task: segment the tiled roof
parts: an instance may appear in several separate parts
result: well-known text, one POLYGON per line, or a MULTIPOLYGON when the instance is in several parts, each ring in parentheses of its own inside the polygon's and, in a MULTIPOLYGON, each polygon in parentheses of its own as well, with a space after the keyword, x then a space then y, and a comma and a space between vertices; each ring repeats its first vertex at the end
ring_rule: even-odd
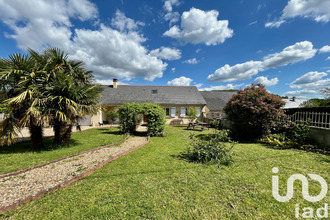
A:
POLYGON ((123 85, 118 85, 117 89, 112 86, 102 86, 103 90, 102 95, 100 102, 101 104, 114 105, 121 105, 125 103, 130 102, 142 103, 149 102, 157 104, 182 105, 205 105, 206 103, 202 96, 198 90, 195 86, 145 86, 123 85))
POLYGON ((234 94, 237 94, 237 92, 233 92, 217 91, 202 91, 199 93, 201 93, 203 97, 207 104, 206 103, 207 108, 211 111, 223 111, 223 109, 227 103, 234 94))

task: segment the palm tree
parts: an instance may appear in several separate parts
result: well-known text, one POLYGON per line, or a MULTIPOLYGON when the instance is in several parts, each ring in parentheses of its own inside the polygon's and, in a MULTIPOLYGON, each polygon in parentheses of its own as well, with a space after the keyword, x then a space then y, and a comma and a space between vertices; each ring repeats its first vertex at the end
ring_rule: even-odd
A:
POLYGON ((42 127, 43 123, 42 119, 41 108, 37 105, 40 97, 40 83, 44 77, 45 73, 38 65, 36 61, 30 55, 15 54, 9 56, 9 59, 2 58, 0 61, 0 85, 1 83, 0 92, 2 94, 6 94, 6 98, 3 102, 7 104, 10 111, 9 117, 0 123, 0 138, 2 145, 5 141, 9 145, 14 142, 14 138, 17 134, 18 130, 28 125, 30 131, 32 144, 34 148, 39 149, 42 147, 42 127))
POLYGON ((6 120, 0 124, 0 139, 6 140, 7 144, 11 144, 17 131, 25 126, 29 126, 31 135, 31 139, 34 147, 38 149, 42 148, 42 136, 43 118, 48 117, 54 126, 55 135, 54 142, 59 144, 64 143, 68 144, 71 136, 72 127, 76 122, 76 120, 86 115, 95 113, 100 107, 98 103, 100 96, 101 88, 93 84, 93 77, 92 72, 85 69, 82 61, 76 61, 68 60, 68 55, 56 48, 48 48, 41 53, 28 49, 29 55, 25 55, 17 54, 9 56, 9 60, 5 59, 1 59, 0 64, 0 94, 7 94, 6 102, 11 112, 6 120))
POLYGON ((44 114, 48 116, 54 126, 54 141, 56 144, 69 143, 73 125, 77 123, 77 119, 81 118, 86 115, 96 113, 100 107, 98 103, 100 97, 101 87, 94 85, 92 71, 87 71, 84 67, 83 61, 69 60, 67 54, 57 48, 48 48, 40 54, 30 49, 29 50, 30 54, 42 65, 47 72, 47 76, 44 81, 43 94, 44 99, 41 101, 45 107, 46 105, 44 114))

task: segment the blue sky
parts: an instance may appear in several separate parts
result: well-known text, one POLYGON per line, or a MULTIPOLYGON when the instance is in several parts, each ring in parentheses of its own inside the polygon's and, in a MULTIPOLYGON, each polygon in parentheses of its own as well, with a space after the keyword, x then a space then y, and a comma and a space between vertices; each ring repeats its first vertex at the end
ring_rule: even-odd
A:
POLYGON ((120 83, 135 85, 195 85, 201 90, 239 89, 256 82, 264 83, 267 89, 273 93, 282 95, 308 97, 320 97, 320 89, 330 86, 330 1, 322 0, 291 0, 287 1, 269 0, 242 0, 238 1, 198 0, 143 0, 111 0, 107 1, 77 0, 0 0, 0 41, 1 47, 0 56, 7 58, 9 54, 26 52, 26 48, 41 50, 48 46, 59 47, 68 53, 71 58, 83 60, 87 68, 93 71, 98 83, 111 84, 112 78, 118 78, 120 83))

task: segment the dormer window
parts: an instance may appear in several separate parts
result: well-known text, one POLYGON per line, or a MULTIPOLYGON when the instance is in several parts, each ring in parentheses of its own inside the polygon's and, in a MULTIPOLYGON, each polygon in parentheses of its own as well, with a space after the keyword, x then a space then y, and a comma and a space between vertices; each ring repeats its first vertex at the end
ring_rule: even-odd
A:
POLYGON ((154 94, 158 94, 158 90, 152 90, 151 93, 154 94))

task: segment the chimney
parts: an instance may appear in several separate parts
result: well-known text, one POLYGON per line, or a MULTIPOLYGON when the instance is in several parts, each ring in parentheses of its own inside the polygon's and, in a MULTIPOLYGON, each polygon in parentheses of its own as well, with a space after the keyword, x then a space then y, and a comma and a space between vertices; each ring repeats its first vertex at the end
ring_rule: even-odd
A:
POLYGON ((117 88, 118 83, 118 79, 113 79, 113 88, 117 88))

